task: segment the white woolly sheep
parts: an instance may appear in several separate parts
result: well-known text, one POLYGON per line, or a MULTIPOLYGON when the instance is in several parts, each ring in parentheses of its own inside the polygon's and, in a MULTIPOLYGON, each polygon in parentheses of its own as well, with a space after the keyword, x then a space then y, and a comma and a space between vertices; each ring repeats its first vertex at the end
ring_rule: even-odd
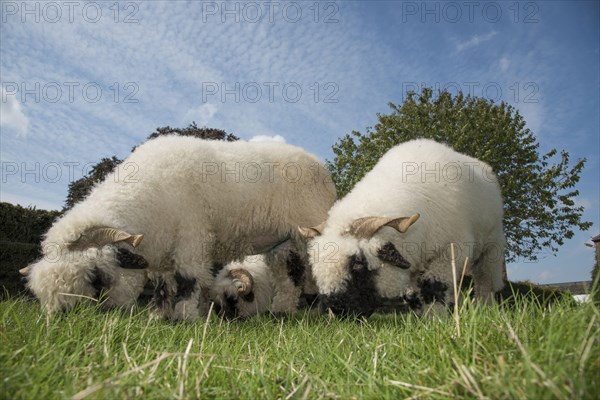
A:
MULTIPOLYGON (((274 279, 271 269, 266 266, 266 256, 261 255, 247 257, 241 262, 233 262, 223 267, 217 265, 213 272, 215 278, 209 290, 209 300, 213 302, 215 311, 220 315, 228 319, 243 318, 267 312, 273 312, 271 304, 274 293, 274 279)), ((290 250, 288 244, 280 246, 268 256, 286 258, 277 262, 283 262, 287 267, 288 276, 292 279, 296 288, 302 289, 298 308, 309 308, 315 304, 317 299, 317 289, 313 278, 303 259, 295 252, 290 250)))
MULTIPOLYGON (((144 268, 155 284, 155 304, 165 317, 179 319, 199 317, 208 311, 207 293, 213 279, 211 271, 213 264, 224 264, 251 254, 266 253, 284 241, 306 260, 305 241, 297 231, 297 226, 315 224, 326 217, 327 211, 335 201, 335 189, 325 169, 317 159, 300 148, 285 144, 269 142, 232 142, 208 141, 195 138, 170 136, 151 140, 140 146, 83 201, 64 214, 48 231, 42 244, 44 257, 24 270, 28 273, 28 285, 48 312, 70 308, 84 297, 98 298, 99 289, 105 289, 107 306, 132 304, 142 290, 145 274, 128 271, 122 267, 144 268)), ((276 291, 272 307, 275 312, 293 312, 297 307, 301 289, 295 286, 293 276, 288 276, 286 264, 273 264, 277 256, 266 261, 274 271, 276 291)))
POLYGON ((465 258, 469 258, 476 299, 486 302, 493 301, 493 293, 503 288, 502 272, 505 244, 502 222, 503 216, 503 203, 496 176, 486 163, 456 152, 445 145, 422 139, 401 144, 389 150, 350 192, 333 206, 326 221, 318 226, 299 229, 305 236, 314 238, 309 244, 309 254, 312 271, 318 287, 322 309, 329 309, 338 314, 369 315, 374 312, 413 310, 420 314, 434 302, 437 310, 452 302, 453 292, 450 244, 455 243, 457 273, 460 274, 465 258))
POLYGON ((214 304, 215 311, 220 315, 228 319, 243 318, 270 311, 271 303, 274 293, 273 277, 270 270, 265 263, 264 256, 248 256, 241 262, 233 262, 223 267, 218 273, 209 291, 209 298, 214 304))

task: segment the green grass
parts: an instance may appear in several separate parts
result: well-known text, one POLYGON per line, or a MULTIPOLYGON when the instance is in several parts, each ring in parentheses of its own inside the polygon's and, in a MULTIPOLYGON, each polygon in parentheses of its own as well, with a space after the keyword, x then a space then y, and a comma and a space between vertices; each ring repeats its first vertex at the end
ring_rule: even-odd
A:
POLYGON ((19 299, 9 299, 0 303, 0 398, 14 399, 89 398, 312 398, 391 398, 444 398, 536 399, 545 398, 594 399, 600 397, 600 322, 598 308, 589 303, 574 308, 566 302, 553 305, 549 311, 529 302, 518 301, 514 310, 504 310, 498 306, 480 310, 467 303, 460 311, 461 336, 457 338, 454 318, 420 319, 412 315, 377 315, 365 320, 341 320, 305 313, 283 320, 260 316, 244 321, 225 322, 213 317, 202 321, 175 324, 158 320, 149 320, 147 310, 101 312, 95 306, 85 305, 47 321, 37 303, 19 299))

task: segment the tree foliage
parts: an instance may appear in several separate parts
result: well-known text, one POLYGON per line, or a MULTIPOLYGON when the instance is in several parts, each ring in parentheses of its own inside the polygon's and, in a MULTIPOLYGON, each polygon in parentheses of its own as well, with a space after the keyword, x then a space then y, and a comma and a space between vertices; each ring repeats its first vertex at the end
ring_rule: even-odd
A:
POLYGON ((378 123, 364 134, 354 131, 339 140, 333 147, 335 157, 328 166, 341 198, 373 167, 381 156, 394 145, 418 138, 428 138, 448 144, 458 151, 484 161, 492 166, 498 177, 504 199, 504 228, 507 239, 507 262, 523 259, 536 260, 542 249, 547 248, 554 254, 567 238, 572 238, 575 228, 586 230, 593 224, 582 220, 583 207, 575 204, 574 199, 579 193, 575 188, 586 160, 582 159, 571 165, 568 152, 554 149, 543 155, 539 154, 539 145, 534 135, 526 126, 525 120, 515 108, 503 102, 498 104, 486 99, 459 94, 455 96, 445 91, 434 97, 432 89, 424 88, 420 94, 410 93, 401 105, 390 103, 391 114, 378 114, 378 123))
MULTIPOLYGON (((81 201, 87 197, 95 185, 100 182, 122 162, 122 160, 113 155, 111 158, 104 158, 98 163, 93 166, 88 174, 78 180, 74 181, 69 184, 68 192, 63 211, 70 209, 77 203, 81 201)), ((208 128, 199 128, 194 121, 187 128, 172 128, 169 126, 157 128, 155 132, 151 133, 146 140, 151 140, 164 135, 189 136, 210 140, 234 141, 239 140, 239 138, 220 129, 208 128)), ((132 149, 133 152, 137 146, 132 149)))
POLYGON ((229 134, 223 130, 219 129, 205 127, 201 128, 197 127, 196 123, 192 122, 188 127, 182 129, 180 128, 172 128, 168 126, 160 128, 148 136, 147 141, 164 135, 191 136, 208 140, 221 140, 230 142, 239 140, 239 138, 232 134, 229 134))

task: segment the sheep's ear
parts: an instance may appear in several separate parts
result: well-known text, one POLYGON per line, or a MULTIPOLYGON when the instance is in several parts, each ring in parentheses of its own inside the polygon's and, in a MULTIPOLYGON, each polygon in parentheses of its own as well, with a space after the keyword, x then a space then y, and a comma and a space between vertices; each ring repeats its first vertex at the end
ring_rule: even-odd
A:
POLYGON ((411 267, 411 264, 408 262, 391 242, 388 242, 377 251, 377 257, 381 260, 402 269, 407 269, 411 267))
POLYGON ((316 226, 312 227, 298 227, 300 234, 306 238, 313 238, 321 235, 323 230, 325 226, 325 222, 322 222, 322 223, 316 226))
POLYGON ((410 217, 391 218, 383 217, 364 217, 355 220, 347 231, 347 233, 360 239, 369 239, 385 226, 392 227, 401 233, 405 233, 411 225, 412 225, 419 219, 420 215, 418 213, 410 217))
POLYGON ((28 276, 30 272, 31 267, 29 266, 28 266, 19 270, 19 273, 23 276, 28 276))
POLYGON ((120 267, 126 269, 145 269, 149 267, 149 264, 145 258, 137 254, 135 254, 125 249, 120 248, 117 252, 117 259, 120 267))

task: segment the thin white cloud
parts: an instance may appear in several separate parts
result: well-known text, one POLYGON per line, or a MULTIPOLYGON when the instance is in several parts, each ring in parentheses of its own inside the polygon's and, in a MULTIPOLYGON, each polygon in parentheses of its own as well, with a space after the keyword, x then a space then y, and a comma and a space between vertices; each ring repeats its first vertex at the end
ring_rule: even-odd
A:
POLYGON ((465 42, 458 43, 456 48, 459 52, 464 50, 468 48, 475 47, 479 45, 484 42, 491 40, 494 36, 498 35, 496 31, 492 31, 484 35, 475 35, 465 42))
POLYGON ((583 206, 584 208, 585 209, 590 209, 588 208, 592 207, 592 202, 590 199, 586 198, 575 198, 574 200, 576 208, 577 207, 583 206))
POLYGON ((502 57, 500 60, 499 65, 500 69, 502 72, 506 72, 510 66, 510 59, 509 59, 506 57, 502 57))
POLYGON ((24 136, 27 134, 29 126, 29 120, 22 110, 21 105, 18 101, 15 94, 5 93, 4 88, 0 88, 1 97, 0 106, 0 126, 7 128, 11 128, 17 131, 18 136, 24 136))
POLYGON ((539 136, 544 128, 543 121, 544 123, 544 108, 540 102, 535 103, 524 103, 517 105, 517 107, 520 113, 524 118, 526 122, 526 128, 530 129, 533 133, 539 136))
POLYGON ((252 137, 249 141, 252 142, 264 142, 268 141, 273 142, 286 143, 286 139, 283 136, 279 135, 270 136, 266 135, 257 135, 252 137))
POLYGON ((550 283, 554 282, 556 278, 555 273, 549 270, 544 270, 539 273, 536 278, 536 282, 541 283, 550 283))
POLYGON ((206 103, 198 107, 187 112, 184 118, 183 125, 187 124, 191 122, 191 121, 195 121, 198 125, 203 126, 210 124, 213 119, 214 115, 218 112, 218 107, 214 104, 210 103, 206 103))

